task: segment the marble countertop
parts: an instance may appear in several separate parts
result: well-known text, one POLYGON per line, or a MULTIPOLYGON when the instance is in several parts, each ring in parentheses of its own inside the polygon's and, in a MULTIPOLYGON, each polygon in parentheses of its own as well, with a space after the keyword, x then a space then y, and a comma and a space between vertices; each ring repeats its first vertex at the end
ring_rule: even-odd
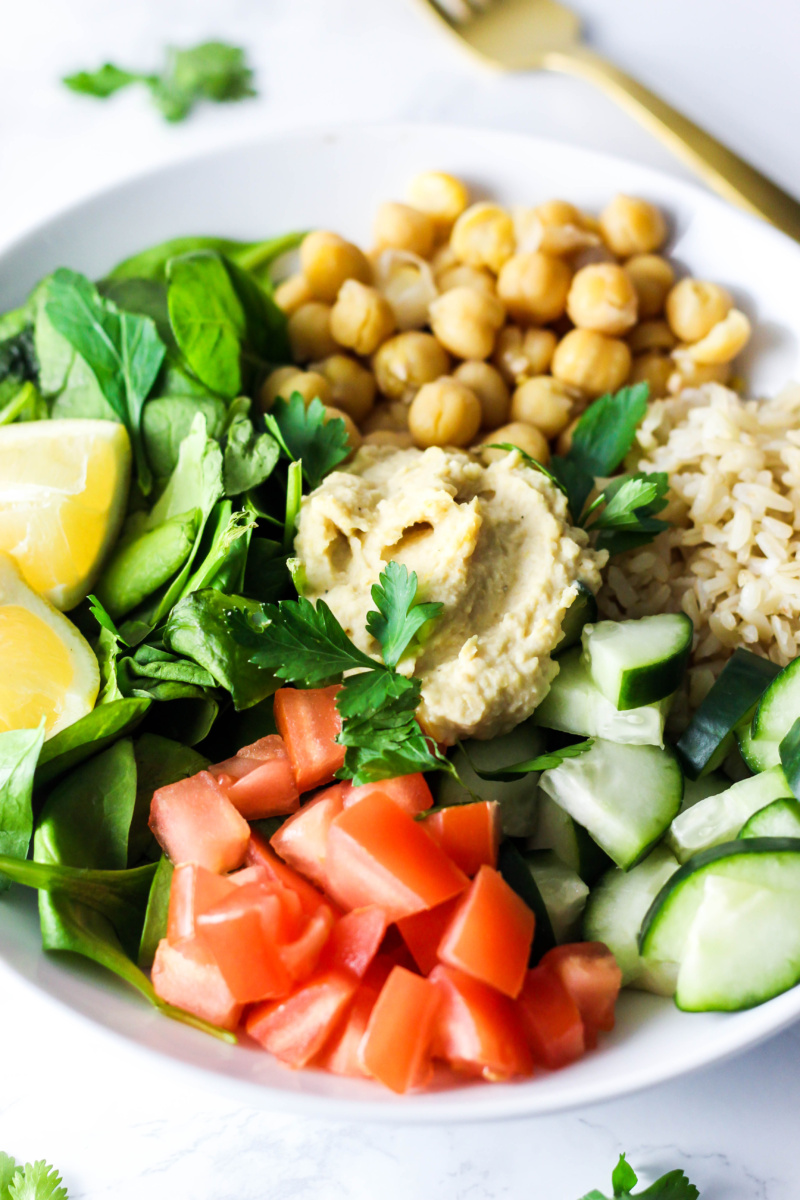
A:
MULTIPOLYGON (((429 1128, 325 1123, 251 1110, 152 1066, 129 1048, 96 1038, 87 1025, 61 1014, 5 976, 0 1001, 3 1070, 0 1091, 0 1148, 22 1160, 45 1157, 61 1169, 72 1200, 263 1200, 412 1200, 574 1200, 593 1187, 607 1188, 617 1154, 624 1149, 645 1180, 681 1165, 707 1200, 796 1200, 800 1192, 796 1129, 800 1103, 800 1026, 732 1062, 627 1099, 558 1116, 493 1124, 429 1128)), ((397 119, 459 123, 532 132, 600 148, 680 173, 671 156, 601 96, 577 81, 542 75, 507 77, 479 69, 428 24, 415 0, 115 0, 8 0, 0 43, 0 240, 5 241, 66 204, 138 170, 261 132, 317 122, 397 119), (58 85, 59 75, 111 59, 134 67, 154 64, 164 43, 188 44, 211 35, 247 46, 258 73, 259 98, 234 107, 205 108, 183 126, 165 126, 134 89, 103 105, 71 95, 58 85)), ((793 0, 758 6, 746 0, 577 0, 597 45, 800 195, 800 159, 796 152, 800 94, 794 85, 800 10, 793 0)))

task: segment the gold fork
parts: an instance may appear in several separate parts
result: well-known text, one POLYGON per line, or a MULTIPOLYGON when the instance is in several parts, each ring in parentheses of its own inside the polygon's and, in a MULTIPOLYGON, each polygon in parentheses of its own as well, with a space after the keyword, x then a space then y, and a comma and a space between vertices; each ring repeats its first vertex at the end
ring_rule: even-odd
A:
POLYGON ((696 171, 724 198, 763 218, 800 241, 800 202, 676 109, 582 42, 579 17, 556 0, 422 0, 423 5, 471 50, 494 65, 508 70, 545 69, 575 75, 598 85, 696 171))

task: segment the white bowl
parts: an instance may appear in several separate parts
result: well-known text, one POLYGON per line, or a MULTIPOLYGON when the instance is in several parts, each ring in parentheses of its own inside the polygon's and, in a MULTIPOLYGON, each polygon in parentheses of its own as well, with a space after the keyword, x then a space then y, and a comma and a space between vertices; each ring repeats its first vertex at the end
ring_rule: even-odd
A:
MULTIPOLYGON (((800 308, 797 304, 800 246, 701 190, 667 176, 611 157, 531 138, 455 128, 388 126, 292 134, 220 151, 136 178, 75 207, 18 241, 0 256, 0 313, 18 304, 40 277, 63 264, 99 278, 115 261, 159 240, 183 234, 210 233, 253 240, 292 229, 329 227, 368 245, 371 216, 381 199, 402 198, 408 178, 424 168, 443 168, 468 181, 473 193, 513 205, 562 196, 597 211, 617 190, 646 197, 665 207, 671 218, 670 255, 683 269, 728 286, 754 321, 755 332, 745 367, 754 394, 772 394, 799 372, 800 308)), ((251 1105, 295 1110, 332 1118, 444 1121, 498 1118, 550 1112, 614 1097, 679 1075, 748 1048, 800 1017, 800 987, 751 1011, 735 1014, 681 1014, 670 1001, 630 991, 621 998, 616 1029, 594 1052, 566 1070, 507 1085, 472 1084, 400 1098, 372 1084, 309 1071, 289 1072, 262 1051, 228 1046, 155 1014, 133 991, 88 964, 41 953, 34 897, 17 888, 1 899, 0 970, 7 992, 15 986, 22 1005, 27 983, 53 1002, 53 1019, 71 1025, 61 1007, 155 1055, 164 1070, 183 1069, 214 1088, 227 1090, 251 1105)))

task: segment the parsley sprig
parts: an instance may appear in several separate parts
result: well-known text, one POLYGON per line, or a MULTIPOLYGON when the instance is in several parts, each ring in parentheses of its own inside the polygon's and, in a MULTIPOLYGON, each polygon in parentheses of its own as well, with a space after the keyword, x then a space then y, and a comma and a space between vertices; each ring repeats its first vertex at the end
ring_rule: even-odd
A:
POLYGON ((675 1170, 668 1172, 642 1191, 633 1194, 632 1189, 638 1184, 638 1176, 627 1161, 626 1156, 622 1154, 612 1174, 612 1182, 613 1194, 611 1199, 596 1189, 586 1194, 581 1200, 648 1200, 698 1200, 700 1194, 697 1188, 688 1180, 683 1171, 675 1170))
POLYGON ((317 397, 307 406, 301 394, 294 392, 288 400, 278 398, 270 412, 264 415, 265 424, 287 458, 302 463, 302 473, 310 489, 316 488, 325 476, 347 457, 351 449, 345 424, 339 417, 327 421, 327 409, 317 397))
POLYGON ((0 1152, 0 1200, 68 1200, 68 1194, 56 1169, 48 1165, 44 1160, 18 1165, 11 1155, 0 1152))

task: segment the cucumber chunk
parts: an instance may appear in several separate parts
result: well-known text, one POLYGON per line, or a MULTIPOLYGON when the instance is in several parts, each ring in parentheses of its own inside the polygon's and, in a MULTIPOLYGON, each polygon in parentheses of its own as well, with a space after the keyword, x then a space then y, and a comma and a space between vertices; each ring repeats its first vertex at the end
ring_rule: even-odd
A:
POLYGON ((613 869, 605 874, 591 893, 584 914, 583 934, 585 939, 604 942, 614 955, 621 970, 623 986, 632 986, 664 995, 673 995, 676 983, 675 965, 646 961, 639 953, 638 938, 642 921, 664 884, 679 869, 678 861, 665 846, 659 845, 637 866, 628 872, 613 869))
POLYGON ((597 602, 594 594, 589 587, 580 581, 577 582, 578 593, 575 599, 567 610, 562 620, 561 631, 561 636, 553 653, 553 657, 557 657, 580 641, 582 631, 587 624, 597 620, 598 612, 597 602))
POLYGON ((594 684, 617 710, 626 711, 648 705, 671 695, 682 682, 692 643, 693 627, 691 620, 683 613, 662 614, 624 621, 605 621, 585 627, 582 634, 583 656, 594 684))
POLYGON ((533 851, 523 855, 546 908, 556 943, 560 944, 574 940, 579 935, 582 915, 589 893, 589 888, 577 873, 560 860, 552 851, 533 851))
POLYGON ((735 651, 701 704, 677 744, 678 753, 687 778, 695 779, 712 771, 722 764, 733 743, 736 728, 744 721, 749 725, 756 705, 765 689, 781 669, 769 660, 740 647, 735 651))
POLYGON ((724 791, 706 798, 678 815, 673 821, 667 836, 667 843, 680 862, 685 862, 694 854, 734 839, 749 818, 775 800, 790 796, 791 792, 782 769, 778 766, 732 785, 724 791))
POLYGON ((612 865, 609 858, 593 840, 586 830, 580 825, 548 795, 540 790, 538 801, 537 826, 535 834, 527 840, 528 849, 535 851, 553 851, 564 864, 578 874, 583 881, 591 887, 612 865))
POLYGON ((683 793, 683 778, 674 752, 650 746, 621 745, 598 739, 587 752, 541 774, 540 788, 585 828, 596 842, 620 868, 627 870, 642 859, 663 834, 679 811, 683 793))
POLYGON ((665 721, 671 702, 670 696, 650 705, 619 712, 593 683, 587 665, 582 661, 580 648, 575 647, 558 660, 560 669, 545 698, 536 710, 532 719, 540 726, 589 737, 597 737, 623 744, 662 746, 665 721))
POLYGON ((800 714, 800 656, 782 670, 767 687, 757 705, 750 729, 743 728, 739 737, 740 748, 747 765, 754 771, 763 771, 780 763, 780 744, 800 714))
POLYGON ((787 837, 800 838, 800 802, 793 798, 776 800, 757 812, 748 820, 739 833, 739 838, 765 837, 787 837))
POLYGON ((732 781, 718 770, 695 780, 685 779, 684 794, 681 808, 681 812, 685 811, 701 801, 711 796, 717 795, 729 789, 732 781))
MULTIPOLYGON (((452 761, 465 787, 450 776, 443 775, 438 789, 437 803, 447 805, 469 802, 473 798, 467 788, 482 799, 499 801, 502 830, 506 836, 527 837, 536 830, 538 772, 509 781, 492 781, 483 779, 474 771, 466 754, 458 747, 452 756, 452 761)), ((488 741, 470 740, 464 743, 469 756, 478 768, 491 771, 538 756, 544 751, 544 738, 540 729, 527 720, 507 734, 488 741)))

